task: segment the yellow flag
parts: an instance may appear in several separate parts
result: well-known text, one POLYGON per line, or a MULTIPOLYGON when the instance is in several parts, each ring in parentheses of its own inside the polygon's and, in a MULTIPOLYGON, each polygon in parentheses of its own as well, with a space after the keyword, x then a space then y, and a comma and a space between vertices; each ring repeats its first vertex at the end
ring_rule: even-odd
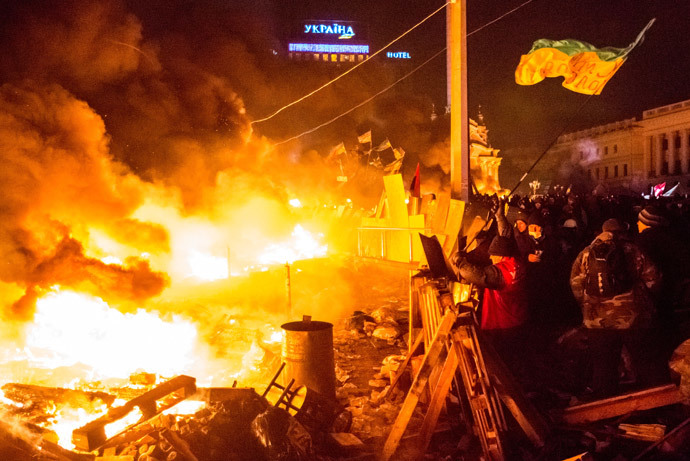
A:
POLYGON ((571 39, 555 41, 546 39, 542 39, 535 41, 529 53, 522 56, 519 64, 515 72, 516 83, 523 85, 532 85, 540 82, 548 77, 564 77, 563 86, 568 89, 579 93, 599 95, 605 85, 622 65, 633 48, 644 39, 644 34, 656 19, 652 19, 637 37, 635 41, 625 48, 619 48, 607 47, 599 49, 588 43, 571 39))

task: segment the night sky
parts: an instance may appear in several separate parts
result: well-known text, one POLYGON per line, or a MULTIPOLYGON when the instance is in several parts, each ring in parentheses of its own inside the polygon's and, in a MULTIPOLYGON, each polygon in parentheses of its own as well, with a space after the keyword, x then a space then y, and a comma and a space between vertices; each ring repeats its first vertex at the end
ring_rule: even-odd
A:
MULTIPOLYGON (((508 157, 514 149, 540 153, 562 131, 568 132, 641 115, 643 110, 689 99, 690 51, 690 2, 683 0, 628 1, 624 0, 533 0, 494 24, 472 33, 496 18, 523 4, 524 0, 468 0, 468 33, 469 116, 476 118, 479 105, 490 133, 490 143, 508 157), (549 79, 534 86, 518 86, 514 81, 514 69, 536 39, 578 39, 599 46, 627 47, 652 17, 657 19, 646 37, 600 94, 592 99, 575 115, 587 96, 568 91, 561 86, 562 78, 549 79)), ((134 75, 142 76, 150 62, 158 64, 171 94, 186 86, 194 73, 181 71, 185 66, 223 81, 245 107, 240 126, 265 116, 338 75, 346 68, 289 64, 283 57, 285 44, 303 19, 356 20, 368 25, 372 51, 390 41, 443 4, 439 2, 374 1, 176 0, 76 2, 43 1, 7 2, 1 8, 4 34, 1 77, 7 82, 36 77, 59 83, 105 116, 109 133, 113 136, 113 152, 141 171, 155 169, 156 159, 143 161, 137 153, 121 153, 120 142, 132 147, 131 128, 143 124, 123 120, 132 113, 117 102, 124 81, 113 71, 102 83, 98 74, 86 85, 88 66, 75 79, 60 62, 70 51, 59 50, 61 40, 70 38, 69 47, 91 35, 70 37, 71 29, 77 29, 86 5, 103 4, 114 12, 110 17, 116 21, 128 18, 138 29, 135 35, 117 35, 119 40, 107 39, 108 52, 142 50, 134 75), (44 24, 46 47, 24 42, 27 26, 35 34, 44 24), (169 78, 184 72, 184 78, 169 78)), ((445 136, 435 127, 421 126, 434 104, 441 113, 446 102, 445 54, 440 56, 390 91, 344 118, 289 145, 292 150, 315 149, 322 154, 340 141, 352 145, 356 135, 372 128, 375 143, 387 137, 413 156, 423 157, 445 136)), ((411 52, 412 61, 396 69, 379 57, 303 103, 294 106, 271 121, 253 126, 254 134, 279 142, 308 130, 350 109, 445 47, 445 12, 439 13, 391 48, 411 52)), ((76 68, 78 58, 94 61, 97 50, 68 57, 76 68)), ((94 34, 109 32, 104 26, 94 34)), ((189 128, 203 128, 190 121, 189 128)))
MULTIPOLYGON (((690 67, 688 52, 690 48, 690 2, 679 0, 644 1, 616 0, 607 1, 591 0, 563 1, 534 0, 497 22, 471 35, 468 39, 469 116, 475 116, 477 106, 481 105, 495 145, 505 148, 535 144, 548 145, 552 133, 560 131, 587 96, 573 93, 561 87, 562 78, 550 79, 532 87, 519 86, 514 83, 514 72, 521 54, 527 53, 535 40, 542 38, 557 40, 571 38, 588 42, 598 47, 612 46, 621 48, 627 46, 650 19, 657 18, 644 41, 632 54, 601 94, 587 104, 568 131, 641 115, 644 110, 690 98, 690 87, 687 83, 690 67)), ((442 2, 361 1, 347 2, 316 1, 288 7, 294 14, 322 18, 355 19, 371 23, 372 38, 382 43, 394 37, 440 6, 442 2)), ((445 46, 445 13, 440 13, 403 40, 401 48, 411 49, 416 62, 421 62, 445 46)), ((468 0, 468 34, 526 2, 521 0, 468 0)), ((439 105, 445 103, 445 57, 441 57, 410 78, 439 105)))

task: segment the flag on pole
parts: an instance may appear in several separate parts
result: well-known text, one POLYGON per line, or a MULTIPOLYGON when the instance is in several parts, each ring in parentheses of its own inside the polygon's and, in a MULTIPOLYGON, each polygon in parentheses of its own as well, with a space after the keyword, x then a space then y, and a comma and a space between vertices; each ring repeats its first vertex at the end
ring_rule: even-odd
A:
POLYGON ((386 138, 379 146, 374 149, 375 150, 379 152, 389 149, 392 149, 392 146, 388 138, 386 138))
POLYGON ((384 171, 393 174, 399 173, 402 166, 405 155, 403 148, 397 149, 390 147, 393 151, 395 160, 389 163, 384 166, 384 171))
POLYGON ((332 161, 341 155, 346 154, 346 149, 343 142, 341 142, 336 146, 332 149, 327 157, 326 161, 332 161))
POLYGON ((662 194, 665 197, 671 197, 678 187, 679 187, 680 183, 679 181, 676 185, 675 185, 670 189, 662 194))
POLYGON ((645 32, 651 27, 656 19, 652 19, 629 46, 625 48, 604 47, 599 49, 588 43, 571 39, 557 40, 540 39, 534 42, 532 47, 528 54, 522 55, 520 62, 515 72, 516 83, 523 85, 532 85, 540 82, 547 77, 564 76, 563 86, 572 91, 584 94, 596 95, 600 94, 604 86, 622 65, 631 51, 643 41, 645 32))
POLYGON ((372 141, 372 135, 371 130, 370 130, 365 133, 361 135, 358 136, 358 141, 360 144, 364 144, 371 143, 372 141))
POLYGON ((658 184, 653 187, 653 193, 652 195, 657 198, 661 196, 662 195, 666 185, 666 181, 662 183, 658 184))
POLYGON ((420 164, 418 163, 417 165, 415 174, 410 186, 410 193, 412 197, 414 197, 421 198, 420 181, 420 164))

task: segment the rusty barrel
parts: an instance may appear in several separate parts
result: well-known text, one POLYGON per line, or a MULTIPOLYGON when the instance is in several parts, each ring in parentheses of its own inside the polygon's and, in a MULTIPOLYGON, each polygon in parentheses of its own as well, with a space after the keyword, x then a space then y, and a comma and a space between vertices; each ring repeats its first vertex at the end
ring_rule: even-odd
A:
POLYGON ((335 400, 335 372, 333 346, 333 325, 327 322, 319 321, 314 321, 305 316, 303 321, 298 321, 286 323, 281 326, 285 333, 282 348, 282 360, 286 364, 282 376, 284 385, 288 384, 291 379, 295 378, 294 388, 305 386, 330 399, 335 400))

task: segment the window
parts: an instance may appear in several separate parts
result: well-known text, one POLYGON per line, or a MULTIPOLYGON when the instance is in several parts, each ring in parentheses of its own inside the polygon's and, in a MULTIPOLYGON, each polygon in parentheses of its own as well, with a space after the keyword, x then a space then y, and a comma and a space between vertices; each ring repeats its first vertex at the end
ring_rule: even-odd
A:
POLYGON ((591 179, 592 179, 592 170, 590 169, 588 169, 588 178, 591 179))
POLYGON ((579 156, 581 161, 582 160, 584 159, 584 155, 583 151, 579 151, 579 156))
POLYGON ((605 146, 604 149, 604 155, 608 155, 608 146, 605 146))
POLYGON ((627 164, 623 164, 623 175, 625 178, 628 174, 628 166, 627 164))
POLYGON ((595 171, 596 178, 597 180, 600 179, 600 169, 598 166, 595 171))
POLYGON ((604 179, 608 179, 609 175, 609 168, 607 165, 604 169, 604 179))
POLYGON ((615 165, 614 168, 614 178, 618 177, 619 171, 619 169, 618 165, 615 165))
POLYGON ((613 153, 616 154, 618 152, 617 145, 618 144, 614 144, 613 147, 613 153))

